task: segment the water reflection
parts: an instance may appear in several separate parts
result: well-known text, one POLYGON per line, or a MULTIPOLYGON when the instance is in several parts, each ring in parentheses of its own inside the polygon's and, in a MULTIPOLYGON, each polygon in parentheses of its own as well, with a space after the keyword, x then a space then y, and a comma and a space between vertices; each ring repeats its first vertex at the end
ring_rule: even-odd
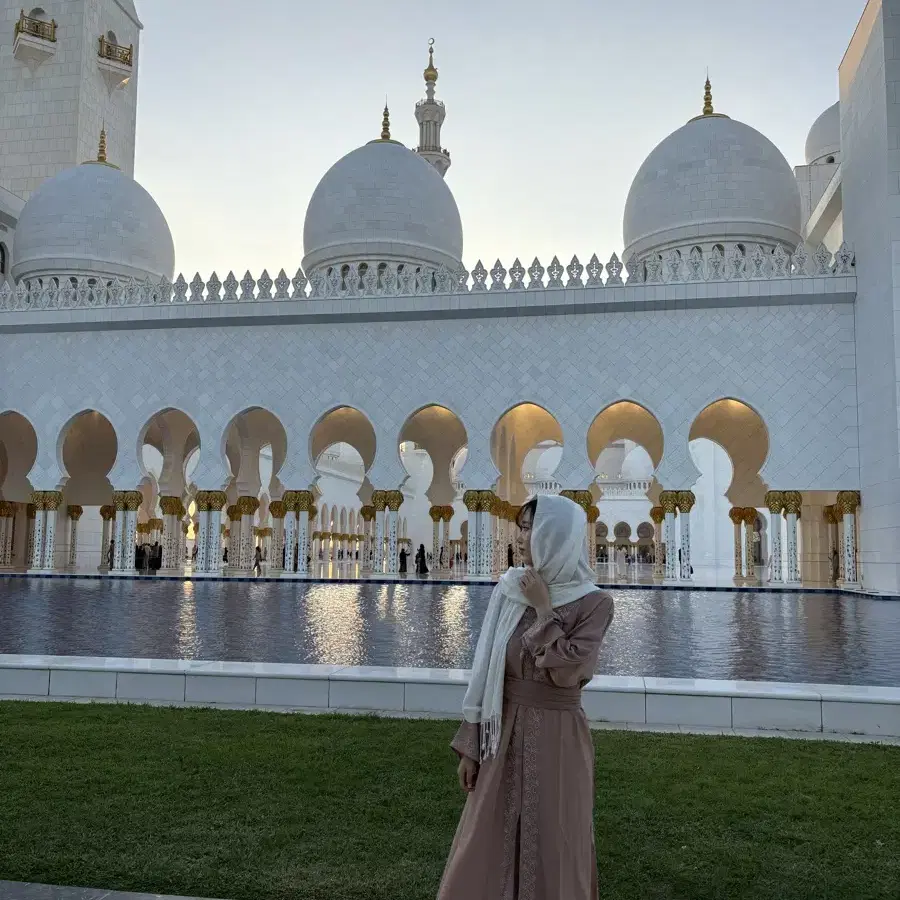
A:
MULTIPOLYGON (((413 582, 383 585, 369 583, 100 581, 0 578, 0 653, 215 659, 468 668, 491 589, 489 585, 437 585, 413 582)), ((597 671, 607 674, 900 685, 900 643, 892 639, 900 624, 900 603, 823 594, 616 591, 616 618, 602 649, 597 671)))

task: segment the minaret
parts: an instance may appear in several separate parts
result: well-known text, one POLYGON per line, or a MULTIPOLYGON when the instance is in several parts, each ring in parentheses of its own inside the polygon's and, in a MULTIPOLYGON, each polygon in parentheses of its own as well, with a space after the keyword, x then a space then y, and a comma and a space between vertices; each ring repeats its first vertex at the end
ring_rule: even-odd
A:
POLYGON ((415 114, 419 127, 419 139, 417 153, 434 166, 443 178, 451 164, 449 152, 441 147, 440 131, 446 115, 444 104, 435 98, 435 85, 438 78, 438 72, 433 63, 433 38, 429 42, 429 62, 423 73, 426 87, 426 99, 420 100, 416 105, 415 114))

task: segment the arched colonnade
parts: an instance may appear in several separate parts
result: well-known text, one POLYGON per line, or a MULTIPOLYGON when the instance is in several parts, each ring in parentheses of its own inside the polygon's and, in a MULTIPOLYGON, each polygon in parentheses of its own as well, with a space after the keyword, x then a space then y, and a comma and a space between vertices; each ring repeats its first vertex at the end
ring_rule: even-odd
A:
MULTIPOLYGON (((95 555, 100 571, 133 573, 140 544, 156 545, 160 568, 200 576, 251 573, 260 547, 270 573, 307 576, 336 561, 366 573, 396 573, 402 544, 426 544, 434 567, 487 577, 505 568, 516 538, 515 516, 530 494, 564 493, 584 508, 590 558, 596 563, 618 544, 639 548, 659 581, 690 581, 693 576, 692 526, 722 522, 721 510, 695 508, 694 485, 703 473, 696 465, 686 484, 661 484, 669 448, 659 419, 641 403, 621 399, 599 410, 586 431, 586 441, 567 442, 567 428, 546 406, 524 401, 507 408, 489 431, 470 434, 460 414, 436 402, 411 412, 389 446, 367 413, 348 404, 321 413, 300 449, 282 420, 268 409, 254 405, 233 415, 220 435, 202 434, 193 418, 181 409, 164 408, 147 418, 133 450, 120 440, 114 422, 97 409, 85 409, 67 419, 52 441, 20 411, 0 412, 0 565, 38 571, 78 570, 81 552, 95 555), (636 518, 617 531, 621 509, 634 500, 636 518), (636 475, 627 463, 640 451, 647 465, 636 475), (386 473, 399 472, 393 483, 385 483, 386 473)), ((722 492, 733 531, 734 578, 740 582, 800 582, 805 564, 813 581, 857 584, 857 492, 770 490, 762 477, 771 438, 760 413, 737 398, 710 401, 690 422, 688 442, 707 442, 723 451, 730 463, 730 481, 722 492), (819 526, 807 529, 808 509, 819 508, 819 526)), ((686 447, 676 447, 678 458, 688 458, 686 447)))

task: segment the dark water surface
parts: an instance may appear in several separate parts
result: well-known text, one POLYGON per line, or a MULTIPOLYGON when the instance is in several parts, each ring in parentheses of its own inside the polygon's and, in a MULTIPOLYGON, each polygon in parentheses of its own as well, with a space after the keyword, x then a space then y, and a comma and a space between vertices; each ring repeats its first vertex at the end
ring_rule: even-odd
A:
MULTIPOLYGON (((492 586, 462 585, 272 582, 213 582, 0 578, 0 653, 103 656, 468 668, 492 586)), ((597 672, 604 674, 883 685, 900 686, 900 603, 827 594, 672 592, 652 590, 615 590, 616 616, 601 653, 597 672)))

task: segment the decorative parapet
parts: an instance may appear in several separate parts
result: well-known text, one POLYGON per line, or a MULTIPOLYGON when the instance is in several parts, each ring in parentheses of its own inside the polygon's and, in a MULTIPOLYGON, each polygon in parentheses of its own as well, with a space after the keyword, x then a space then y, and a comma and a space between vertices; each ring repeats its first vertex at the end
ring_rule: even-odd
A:
POLYGON ((57 39, 56 35, 57 27, 55 20, 47 21, 43 19, 29 16, 22 9, 19 20, 15 24, 14 32, 13 55, 15 59, 26 65, 33 74, 41 64, 55 55, 57 50, 57 39))
POLYGON ((23 8, 21 12, 19 20, 15 23, 14 35, 17 39, 22 34, 27 35, 51 42, 56 42, 56 32, 57 24, 55 20, 47 21, 40 19, 27 16, 23 8))
POLYGON ((133 67, 134 55, 133 45, 126 47, 110 42, 104 35, 99 36, 99 45, 98 56, 102 59, 113 61, 129 67, 133 67))
POLYGON ((546 270, 537 258, 526 271, 517 258, 508 271, 498 260, 489 274, 480 260, 471 272, 406 266, 390 263, 351 263, 340 268, 316 269, 308 277, 300 269, 291 280, 282 268, 274 282, 266 270, 255 280, 248 271, 239 282, 231 271, 222 283, 216 272, 205 282, 198 272, 189 283, 182 274, 174 281, 99 280, 83 277, 38 279, 12 286, 7 281, 0 288, 0 311, 26 311, 177 304, 244 303, 274 301, 388 297, 564 289, 568 290, 599 289, 637 285, 663 285, 692 283, 768 281, 805 278, 825 278, 855 275, 855 256, 844 244, 834 256, 822 245, 811 257, 802 246, 791 256, 780 245, 772 252, 758 246, 749 254, 735 244, 725 254, 716 249, 705 258, 696 250, 686 260, 676 252, 623 266, 615 253, 605 267, 594 254, 586 267, 576 257, 564 268, 556 256, 546 270))

